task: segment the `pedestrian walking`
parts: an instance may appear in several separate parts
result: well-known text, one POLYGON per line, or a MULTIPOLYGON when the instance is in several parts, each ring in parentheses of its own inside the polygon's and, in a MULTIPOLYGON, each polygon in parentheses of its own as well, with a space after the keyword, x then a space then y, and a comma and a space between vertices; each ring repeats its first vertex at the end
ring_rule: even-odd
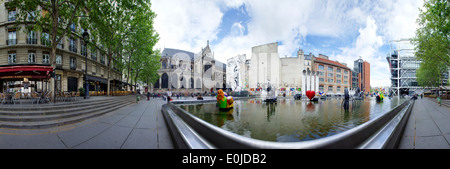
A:
POLYGON ((171 89, 168 89, 167 94, 167 100, 168 102, 171 101, 172 93, 170 90, 171 89))
POLYGON ((147 94, 148 102, 150 99, 150 92, 148 92, 147 94))

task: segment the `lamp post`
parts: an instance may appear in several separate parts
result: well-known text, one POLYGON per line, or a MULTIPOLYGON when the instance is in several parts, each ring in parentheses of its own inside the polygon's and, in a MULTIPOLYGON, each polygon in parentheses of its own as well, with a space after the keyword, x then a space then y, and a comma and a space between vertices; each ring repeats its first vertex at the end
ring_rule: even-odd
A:
POLYGON ((87 54, 87 47, 89 40, 89 33, 85 30, 82 35, 86 47, 85 48, 86 52, 85 57, 85 73, 84 77, 85 83, 85 92, 84 99, 88 99, 89 97, 89 85, 87 75, 87 65, 88 67, 87 61, 88 63, 87 54))

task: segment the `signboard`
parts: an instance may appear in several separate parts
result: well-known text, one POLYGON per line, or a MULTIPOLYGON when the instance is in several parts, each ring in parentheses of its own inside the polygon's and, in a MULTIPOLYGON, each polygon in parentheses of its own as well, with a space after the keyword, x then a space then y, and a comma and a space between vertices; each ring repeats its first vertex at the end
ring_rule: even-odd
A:
POLYGON ((18 76, 14 75, 16 76, 0 76, 0 79, 22 79, 26 78, 31 79, 45 79, 49 77, 44 75, 43 77, 42 75, 40 76, 22 75, 16 75, 18 76))

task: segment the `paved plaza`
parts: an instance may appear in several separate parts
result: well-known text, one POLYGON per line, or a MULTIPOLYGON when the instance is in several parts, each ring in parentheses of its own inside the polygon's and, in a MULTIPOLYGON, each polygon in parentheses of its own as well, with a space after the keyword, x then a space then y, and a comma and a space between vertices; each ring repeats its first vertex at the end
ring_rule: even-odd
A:
MULTIPOLYGON (((161 106, 167 102, 159 98, 152 98, 148 102, 145 97, 140 97, 143 99, 137 104, 133 104, 101 116, 78 123, 59 127, 44 129, 0 129, 0 149, 173 149, 174 146, 172 142, 165 122, 161 112, 161 106)), ((445 106, 440 106, 435 102, 428 98, 418 99, 415 102, 413 109, 409 118, 399 146, 400 149, 450 149, 450 108, 445 106)), ((183 100, 196 100, 196 98, 186 97, 181 98, 174 98, 174 101, 183 100)), ((212 97, 204 97, 205 101, 215 99, 212 97)))
POLYGON ((401 141, 399 147, 401 149, 450 149, 450 108, 445 106, 440 106, 430 98, 426 98, 420 99, 420 98, 415 101, 413 109, 411 113, 401 141))
POLYGON ((0 149, 170 149, 174 148, 161 111, 161 107, 165 102, 159 98, 158 99, 142 100, 137 104, 133 104, 104 115, 78 123, 54 128, 44 129, 29 129, 25 130, 13 129, 0 129, 0 149))

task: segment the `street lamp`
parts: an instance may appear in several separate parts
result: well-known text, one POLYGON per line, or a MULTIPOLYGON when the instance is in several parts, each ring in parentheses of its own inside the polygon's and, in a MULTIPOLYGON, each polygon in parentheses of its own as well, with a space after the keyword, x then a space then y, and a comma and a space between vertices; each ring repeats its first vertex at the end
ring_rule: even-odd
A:
POLYGON ((89 40, 89 33, 85 30, 82 35, 86 47, 85 48, 86 52, 85 57, 85 73, 84 77, 85 83, 85 92, 84 99, 88 99, 89 97, 89 85, 87 75, 87 65, 88 67, 87 61, 88 63, 87 54, 87 47, 89 40))

